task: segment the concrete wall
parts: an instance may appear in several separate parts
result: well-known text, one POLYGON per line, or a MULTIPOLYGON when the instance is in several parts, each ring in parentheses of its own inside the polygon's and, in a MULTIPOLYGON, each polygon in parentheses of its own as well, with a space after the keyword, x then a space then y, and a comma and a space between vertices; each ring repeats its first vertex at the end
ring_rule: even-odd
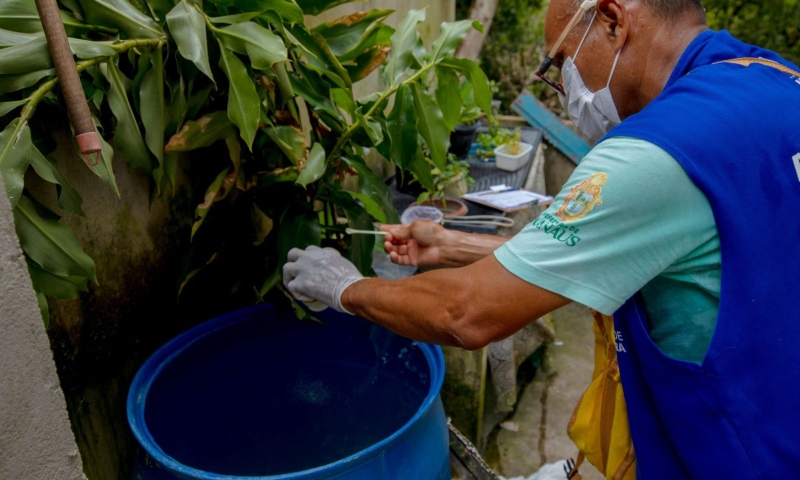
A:
POLYGON ((2 182, 0 181, 0 276, 2 283, 0 290, 0 392, 0 478, 20 480, 32 479, 83 479, 81 459, 71 431, 64 396, 60 388, 53 357, 22 252, 15 233, 13 217, 2 182))

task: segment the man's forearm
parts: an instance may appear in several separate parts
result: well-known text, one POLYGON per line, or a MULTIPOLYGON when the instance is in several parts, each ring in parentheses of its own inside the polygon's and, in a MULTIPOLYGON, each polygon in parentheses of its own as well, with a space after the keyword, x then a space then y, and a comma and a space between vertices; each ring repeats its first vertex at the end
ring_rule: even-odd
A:
POLYGON ((443 265, 453 267, 460 267, 472 264, 482 259, 491 254, 498 248, 508 241, 511 237, 504 237, 492 235, 471 234, 452 230, 446 230, 444 240, 440 250, 441 261, 443 265))
POLYGON ((342 305, 351 313, 371 320, 403 336, 428 343, 453 346, 465 346, 457 336, 455 326, 459 311, 465 307, 461 294, 466 291, 466 283, 470 280, 462 276, 452 275, 452 269, 443 269, 429 272, 405 279, 388 281, 378 278, 371 278, 357 282, 346 289, 342 297, 342 305))

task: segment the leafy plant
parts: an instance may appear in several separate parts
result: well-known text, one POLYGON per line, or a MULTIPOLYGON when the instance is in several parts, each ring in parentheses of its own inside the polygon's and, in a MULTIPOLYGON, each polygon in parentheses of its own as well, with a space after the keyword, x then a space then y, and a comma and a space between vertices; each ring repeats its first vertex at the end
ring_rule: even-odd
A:
POLYGON ((494 150, 498 147, 513 141, 515 137, 521 138, 521 133, 519 129, 513 130, 505 127, 501 127, 496 119, 491 119, 488 124, 489 126, 489 131, 478 135, 476 142, 478 146, 476 155, 480 158, 486 159, 494 157, 494 150))
POLYGON ((510 155, 515 156, 519 155, 521 152, 521 132, 519 128, 514 130, 514 131, 510 140, 506 144, 506 149, 510 155))
POLYGON ((796 64, 800 64, 800 2, 796 0, 704 0, 703 5, 706 9, 709 26, 715 30, 726 29, 733 35, 745 42, 755 44, 774 51, 796 64))
POLYGON ((456 183, 462 181, 464 182, 464 186, 469 187, 475 183, 474 179, 469 175, 470 171, 468 161, 459 160, 453 153, 448 153, 447 157, 447 161, 443 169, 433 165, 431 171, 431 175, 433 182, 433 188, 427 189, 418 196, 417 203, 422 204, 432 199, 443 199, 448 194, 448 189, 454 188, 456 183))
MULTIPOLYGON (((487 77, 473 61, 452 57, 468 29, 481 26, 467 21, 444 23, 430 50, 423 45, 416 26, 425 19, 425 11, 410 11, 395 31, 382 21, 393 12, 385 10, 355 13, 309 29, 303 19, 344 2, 338 0, 103 0, 60 0, 60 6, 87 98, 105 139, 100 163, 88 168, 119 195, 111 165, 112 141, 130 167, 152 178, 153 191, 159 195, 176 195, 176 176, 181 164, 202 156, 211 172, 196 180, 194 188, 205 193, 195 210, 191 254, 178 293, 206 289, 232 297, 258 301, 280 284, 280 269, 290 248, 324 244, 341 249, 365 274, 371 270, 372 236, 345 237, 344 228, 371 229, 373 222, 397 222, 387 186, 365 165, 364 148, 374 148, 406 170, 416 173, 426 188, 435 188, 430 166, 420 147, 420 138, 428 145, 430 163, 445 170, 448 135, 461 115, 460 78, 471 87, 477 107, 489 114, 491 99, 487 77), (352 85, 380 66, 386 91, 354 99, 352 85), (357 189, 345 189, 345 178, 357 176, 357 189), (427 86, 437 84, 434 95, 427 86)), ((47 157, 55 145, 34 114, 41 103, 59 104, 54 73, 33 0, 4 0, 0 5, 0 120, 7 127, 0 134, 0 168, 15 215, 17 229, 44 316, 47 320, 47 298, 72 298, 97 280, 94 262, 83 252, 75 234, 25 189, 23 177, 28 167, 59 190, 59 208, 70 215, 82 215, 80 195, 63 180, 56 162, 47 157)))

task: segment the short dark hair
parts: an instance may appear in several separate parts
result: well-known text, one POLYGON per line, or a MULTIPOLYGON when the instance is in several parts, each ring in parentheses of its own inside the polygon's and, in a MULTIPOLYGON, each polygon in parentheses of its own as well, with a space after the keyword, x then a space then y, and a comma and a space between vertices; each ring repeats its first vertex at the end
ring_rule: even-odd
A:
MULTIPOLYGON (((701 0, 638 0, 646 6, 659 17, 668 20, 673 20, 687 13, 694 13, 701 15, 705 18, 705 10, 701 4, 701 0)), ((594 12, 588 11, 586 18, 590 19, 594 12)), ((578 5, 582 4, 584 0, 578 0, 578 5)))
POLYGON ((639 0, 659 16, 666 19, 675 18, 689 12, 700 13, 705 14, 700 0, 639 0))

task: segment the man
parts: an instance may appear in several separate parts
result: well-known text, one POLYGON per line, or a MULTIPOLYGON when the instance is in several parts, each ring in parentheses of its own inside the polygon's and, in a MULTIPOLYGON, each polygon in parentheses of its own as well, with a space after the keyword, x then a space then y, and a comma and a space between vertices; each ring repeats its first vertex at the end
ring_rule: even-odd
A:
POLYGON ((725 32, 709 32, 699 0, 551 0, 544 33, 551 54, 540 71, 543 75, 551 65, 561 70, 563 85, 545 80, 558 91, 577 128, 600 142, 581 163, 550 209, 511 240, 462 234, 428 223, 386 227, 386 249, 396 263, 418 265, 443 264, 462 268, 437 270, 402 280, 363 279, 338 253, 313 248, 291 251, 283 276, 290 291, 301 300, 313 300, 370 319, 402 335, 422 341, 474 349, 509 336, 542 315, 575 300, 614 318, 616 349, 640 478, 776 478, 791 474, 800 455, 800 374, 800 333, 795 324, 800 317, 800 70, 771 52, 739 42, 725 32))

